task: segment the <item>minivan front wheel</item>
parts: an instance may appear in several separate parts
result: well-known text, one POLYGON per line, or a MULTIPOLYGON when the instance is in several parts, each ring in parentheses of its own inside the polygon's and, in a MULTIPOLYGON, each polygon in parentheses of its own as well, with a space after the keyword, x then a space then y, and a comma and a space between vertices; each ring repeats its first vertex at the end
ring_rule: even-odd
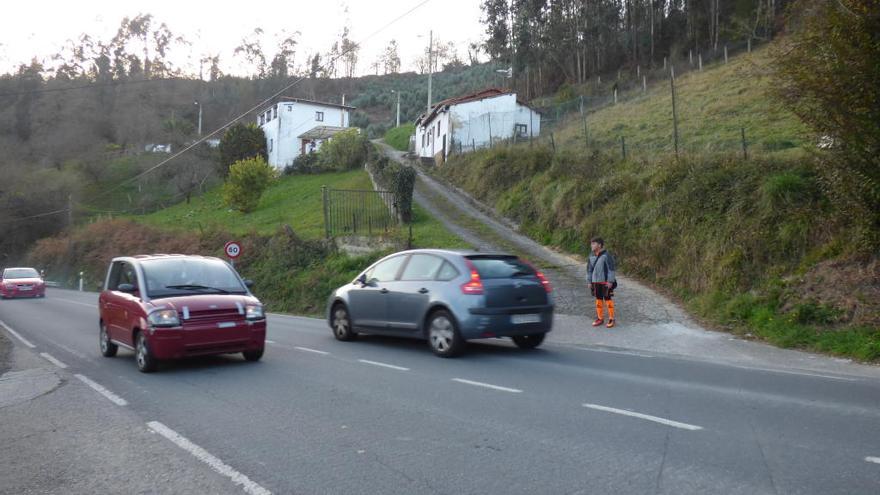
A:
POLYGON ((331 328, 336 339, 342 341, 349 341, 354 339, 357 334, 353 330, 351 319, 346 307, 342 304, 338 304, 333 307, 331 319, 331 328))
POLYGON ((101 323, 100 327, 99 338, 99 346, 102 356, 107 357, 113 357, 117 354, 118 346, 110 341, 108 333, 107 334, 106 324, 101 323))
POLYGON ((428 320, 427 325, 428 329, 427 333, 429 344, 435 355, 442 357, 452 357, 460 353, 464 347, 465 343, 464 339, 460 336, 454 320, 450 313, 444 310, 438 310, 431 314, 428 320))
POLYGON ((138 333, 136 343, 136 349, 135 354, 138 370, 144 373, 149 373, 156 370, 158 362, 156 358, 152 356, 151 352, 147 343, 146 338, 143 333, 138 333))
POLYGON ((537 334, 533 334, 517 336, 513 336, 512 339, 517 346, 522 349, 532 349, 536 348, 541 345, 544 340, 546 333, 539 333, 537 334))

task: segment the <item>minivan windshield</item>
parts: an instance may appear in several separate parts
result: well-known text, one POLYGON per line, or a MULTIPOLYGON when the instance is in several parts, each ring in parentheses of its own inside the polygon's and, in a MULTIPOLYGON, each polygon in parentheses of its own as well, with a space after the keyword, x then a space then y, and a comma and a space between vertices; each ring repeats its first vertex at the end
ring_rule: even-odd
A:
POLYGON ((197 258, 168 258, 145 260, 141 262, 148 296, 152 298, 175 296, 190 294, 244 294, 248 292, 232 268, 220 260, 197 258))
POLYGON ((36 270, 32 268, 12 268, 10 269, 6 269, 3 273, 3 277, 1 278, 8 279, 40 278, 40 275, 36 270))
POLYGON ((531 266, 514 256, 469 256, 467 257, 476 268, 481 278, 486 279, 509 278, 514 277, 535 275, 535 271, 531 266))

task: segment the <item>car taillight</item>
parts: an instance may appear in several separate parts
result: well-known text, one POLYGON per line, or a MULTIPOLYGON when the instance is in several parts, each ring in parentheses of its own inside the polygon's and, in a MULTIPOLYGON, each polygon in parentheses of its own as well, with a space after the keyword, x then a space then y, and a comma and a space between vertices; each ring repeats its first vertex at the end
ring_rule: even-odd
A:
POLYGON ((535 268, 536 267, 529 262, 524 260, 520 260, 529 266, 536 272, 536 276, 539 280, 547 293, 552 293, 552 285, 543 273, 535 268))
POLYGON ((467 282, 461 285, 461 290, 464 294, 471 295, 481 295, 484 291, 483 285, 479 274, 476 268, 469 260, 464 259, 470 270, 470 281, 467 282))

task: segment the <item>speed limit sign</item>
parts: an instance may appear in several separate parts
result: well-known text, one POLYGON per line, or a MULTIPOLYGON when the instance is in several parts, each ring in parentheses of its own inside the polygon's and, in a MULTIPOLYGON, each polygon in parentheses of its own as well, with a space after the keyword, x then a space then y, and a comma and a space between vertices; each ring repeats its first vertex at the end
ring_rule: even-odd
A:
POLYGON ((225 253, 229 258, 234 259, 240 256, 241 252, 241 247, 239 243, 234 241, 230 241, 225 244, 224 249, 225 253))

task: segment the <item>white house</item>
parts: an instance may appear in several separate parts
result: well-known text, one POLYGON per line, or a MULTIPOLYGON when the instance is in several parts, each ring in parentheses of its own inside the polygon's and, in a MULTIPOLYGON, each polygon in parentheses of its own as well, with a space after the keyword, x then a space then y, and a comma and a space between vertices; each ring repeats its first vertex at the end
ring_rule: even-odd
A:
POLYGON ((267 140, 268 163, 279 170, 291 164, 299 155, 318 150, 322 143, 328 140, 337 133, 349 128, 350 114, 355 108, 344 104, 327 103, 296 98, 281 97, 258 114, 257 123, 264 132, 267 140))
POLYGON ((453 153, 470 151, 476 148, 486 147, 499 140, 510 139, 527 139, 538 136, 540 132, 540 114, 523 102, 518 100, 515 93, 503 89, 491 88, 472 94, 447 99, 435 104, 427 115, 423 114, 416 120, 415 149, 420 157, 444 159, 453 153))

